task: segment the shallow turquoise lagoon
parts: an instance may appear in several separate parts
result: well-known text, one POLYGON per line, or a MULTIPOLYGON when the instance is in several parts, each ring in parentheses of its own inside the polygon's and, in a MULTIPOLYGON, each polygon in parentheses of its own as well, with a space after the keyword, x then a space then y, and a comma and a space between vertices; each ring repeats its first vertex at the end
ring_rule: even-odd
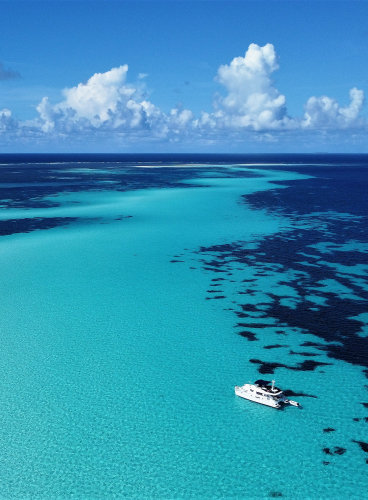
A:
MULTIPOLYGON (((285 344, 275 320, 267 314, 270 288, 291 308, 301 299, 287 280, 296 277, 271 264, 254 283, 246 304, 260 304, 259 313, 249 314, 248 323, 264 322, 262 342, 248 342, 233 330, 237 320, 232 309, 239 296, 240 284, 260 272, 258 266, 241 266, 234 261, 224 274, 205 267, 199 248, 244 240, 251 251, 265 236, 289 230, 292 221, 280 214, 257 210, 240 201, 241 195, 274 187, 273 181, 305 179, 302 175, 289 172, 262 171, 257 178, 211 178, 210 169, 202 177, 186 181, 192 187, 65 193, 48 198, 58 206, 43 208, 11 208, 1 214, 0 218, 65 217, 79 218, 69 226, 2 237, 0 249, 0 281, 2 287, 0 357, 0 497, 6 498, 247 498, 266 497, 311 498, 364 498, 368 484, 364 452, 350 438, 365 441, 366 423, 351 420, 365 414, 361 402, 368 400, 361 368, 329 357, 322 351, 315 351, 320 362, 330 363, 308 372, 278 368, 275 375, 278 385, 318 397, 299 398, 304 409, 287 408, 281 412, 234 397, 234 385, 261 378, 251 358, 275 361, 275 350, 263 350, 263 344, 285 344), (222 299, 207 300, 211 281, 226 275, 226 280, 219 288, 222 299), (344 456, 323 454, 322 448, 346 447, 344 456), (341 387, 351 387, 351 380, 359 380, 352 392, 341 387), (322 431, 331 425, 337 429, 331 434, 322 431)), ((285 347, 277 348, 277 362, 290 364, 290 349, 300 350, 300 340, 314 342, 318 339, 290 326, 285 347)), ((327 287, 352 295, 348 287, 325 280, 314 302, 318 306, 327 287)), ((294 363, 302 362, 304 356, 295 354, 294 363)))

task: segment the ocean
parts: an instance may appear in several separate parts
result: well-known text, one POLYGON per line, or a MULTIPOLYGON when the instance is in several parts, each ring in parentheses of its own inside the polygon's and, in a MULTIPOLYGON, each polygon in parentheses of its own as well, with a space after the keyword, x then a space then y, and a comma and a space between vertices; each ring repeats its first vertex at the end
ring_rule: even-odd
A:
POLYGON ((105 155, 23 155, 0 155, 0 487, 0 498, 77 499, 130 498, 365 498, 368 486, 368 155, 105 155), (235 397, 234 386, 261 379, 273 381, 302 405, 278 410, 235 397))

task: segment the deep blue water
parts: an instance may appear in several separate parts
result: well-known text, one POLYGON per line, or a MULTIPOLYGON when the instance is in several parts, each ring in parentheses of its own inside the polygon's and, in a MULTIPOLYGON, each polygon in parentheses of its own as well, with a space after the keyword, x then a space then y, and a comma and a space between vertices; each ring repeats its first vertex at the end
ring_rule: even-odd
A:
POLYGON ((123 497, 183 498, 243 497, 362 498, 367 490, 368 444, 368 155, 31 155, 0 155, 0 269, 4 297, 0 324, 2 339, 0 366, 3 374, 1 447, 4 451, 0 474, 0 497, 123 497), (302 410, 289 409, 279 412, 235 399, 232 386, 251 380, 272 378, 304 405, 302 410), (263 426, 275 429, 273 436, 261 434, 263 426))

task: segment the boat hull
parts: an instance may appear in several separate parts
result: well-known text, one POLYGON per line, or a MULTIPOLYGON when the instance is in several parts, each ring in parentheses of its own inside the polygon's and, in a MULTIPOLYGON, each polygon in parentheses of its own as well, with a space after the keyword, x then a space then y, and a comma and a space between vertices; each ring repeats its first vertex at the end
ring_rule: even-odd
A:
POLYGON ((257 403, 260 404, 272 407, 277 409, 281 407, 281 404, 277 401, 272 398, 267 398, 263 396, 256 396, 245 390, 241 387, 237 386, 235 388, 235 394, 240 397, 257 403))

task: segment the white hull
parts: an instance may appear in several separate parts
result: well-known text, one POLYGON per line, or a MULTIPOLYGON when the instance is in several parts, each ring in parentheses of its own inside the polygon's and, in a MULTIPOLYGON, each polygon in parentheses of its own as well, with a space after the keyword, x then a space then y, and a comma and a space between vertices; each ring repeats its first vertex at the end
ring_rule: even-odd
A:
POLYGON ((256 392, 251 392, 243 387, 235 386, 235 394, 238 396, 251 401, 268 406, 275 408, 280 408, 281 404, 271 396, 261 395, 257 395, 256 392))

